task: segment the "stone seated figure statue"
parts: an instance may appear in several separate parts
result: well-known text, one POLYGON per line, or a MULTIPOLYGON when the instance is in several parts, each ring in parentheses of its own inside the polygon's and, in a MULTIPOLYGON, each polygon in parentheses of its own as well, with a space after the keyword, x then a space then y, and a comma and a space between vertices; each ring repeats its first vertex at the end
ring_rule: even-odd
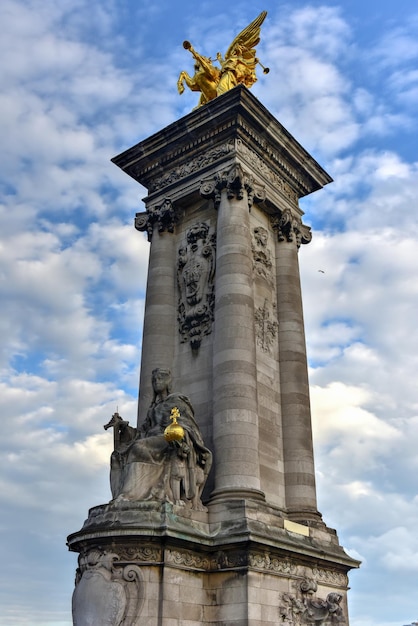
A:
POLYGON ((205 510, 200 498, 212 463, 212 453, 205 446, 189 399, 185 396, 171 391, 172 379, 170 370, 157 368, 152 372, 152 381, 154 396, 144 421, 138 430, 134 429, 116 413, 104 429, 114 427, 114 450, 111 457, 111 465, 110 478, 113 501, 129 500, 133 501, 156 500, 165 501, 197 510, 205 510), (171 422, 172 409, 178 409, 179 416, 178 423, 183 427, 184 435, 180 441, 167 441, 164 432, 171 422))

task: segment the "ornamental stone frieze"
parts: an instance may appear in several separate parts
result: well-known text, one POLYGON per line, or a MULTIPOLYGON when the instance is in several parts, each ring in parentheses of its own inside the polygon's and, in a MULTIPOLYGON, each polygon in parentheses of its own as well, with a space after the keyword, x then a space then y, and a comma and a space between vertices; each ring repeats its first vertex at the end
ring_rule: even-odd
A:
POLYGON ((149 563, 155 564, 161 562, 163 558, 163 551, 161 547, 157 547, 153 545, 143 545, 135 546, 119 545, 114 547, 121 562, 134 562, 141 565, 149 563))
POLYGON ((149 188, 150 193, 158 191, 185 178, 190 175, 201 170, 210 165, 223 158, 234 151, 234 141, 231 140, 207 151, 172 169, 159 178, 153 180, 149 188))
POLYGON ((197 350, 200 346, 202 337, 211 333, 214 316, 214 291, 216 234, 209 234, 209 225, 204 222, 196 224, 187 231, 186 238, 186 245, 180 247, 178 252, 177 269, 177 276, 179 291, 178 317, 181 342, 190 342, 192 350, 197 350))
POLYGON ((218 208, 220 203, 222 190, 226 189, 228 199, 236 198, 238 200, 244 199, 244 192, 247 192, 248 206, 250 210, 253 203, 259 203, 265 199, 265 191, 264 187, 255 181, 252 175, 245 171, 240 164, 234 164, 232 167, 216 173, 213 177, 203 180, 200 186, 200 193, 202 197, 213 199, 215 208, 218 208))
POLYGON ((183 567, 195 570, 208 571, 213 571, 230 570, 248 566, 248 554, 243 550, 218 551, 209 556, 205 556, 199 553, 188 550, 166 548, 165 553, 166 562, 172 566, 183 567))
POLYGON ((312 235, 310 227, 303 224, 300 217, 293 214, 289 209, 285 209, 279 214, 270 217, 271 224, 276 233, 279 242, 285 241, 290 242, 295 242, 298 248, 299 248, 301 244, 306 244, 310 242, 312 238, 312 235))
POLYGON ((281 558, 267 552, 261 553, 251 553, 249 559, 249 563, 252 568, 258 570, 270 573, 296 576, 298 574, 299 568, 297 565, 287 558, 281 558))
POLYGON ((177 213, 170 199, 166 199, 159 205, 155 205, 147 208, 146 212, 142 212, 136 213, 135 220, 135 229, 142 232, 147 231, 148 241, 152 240, 154 227, 156 224, 159 232, 168 232, 172 233, 177 219, 177 213))

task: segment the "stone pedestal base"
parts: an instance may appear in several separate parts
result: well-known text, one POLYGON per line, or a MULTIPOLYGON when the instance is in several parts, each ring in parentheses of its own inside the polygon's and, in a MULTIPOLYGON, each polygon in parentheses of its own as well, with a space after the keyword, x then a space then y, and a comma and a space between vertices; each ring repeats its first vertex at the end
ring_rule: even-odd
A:
POLYGON ((347 572, 359 563, 346 555, 340 546, 335 532, 321 523, 310 526, 302 525, 282 517, 281 513, 264 504, 232 499, 228 504, 219 503, 209 506, 208 512, 193 511, 167 504, 153 502, 133 503, 126 501, 92 508, 82 530, 68 537, 69 549, 80 553, 79 568, 73 606, 75 624, 81 626, 92 623, 131 626, 187 626, 210 625, 262 626, 282 624, 286 626, 348 624, 346 596, 348 581, 347 572))

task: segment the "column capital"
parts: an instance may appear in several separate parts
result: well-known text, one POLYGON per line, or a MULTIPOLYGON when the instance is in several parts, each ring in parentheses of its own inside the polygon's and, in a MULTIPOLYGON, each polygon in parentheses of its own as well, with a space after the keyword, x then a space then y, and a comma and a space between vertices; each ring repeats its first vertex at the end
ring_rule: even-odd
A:
POLYGON ((277 238, 279 242, 295 242, 298 248, 299 248, 301 244, 306 244, 310 242, 312 238, 311 228, 303 223, 299 215, 295 215, 290 209, 286 209, 270 217, 270 219, 273 230, 277 233, 277 238))
POLYGON ((247 192, 248 208, 250 209, 253 203, 258 203, 264 200, 266 194, 264 186, 257 183, 252 175, 244 170, 239 163, 235 163, 230 167, 218 172, 213 176, 202 181, 200 187, 200 195, 205 198, 210 198, 214 200, 214 204, 216 209, 218 208, 220 203, 222 190, 226 189, 228 199, 236 198, 238 200, 243 199, 245 190, 247 192))
POLYGON ((135 229, 142 232, 147 232, 148 241, 152 240, 154 225, 157 225, 158 232, 174 232, 174 226, 178 218, 178 215, 175 207, 170 199, 166 198, 161 204, 151 206, 147 206, 146 211, 136 213, 135 220, 135 229))

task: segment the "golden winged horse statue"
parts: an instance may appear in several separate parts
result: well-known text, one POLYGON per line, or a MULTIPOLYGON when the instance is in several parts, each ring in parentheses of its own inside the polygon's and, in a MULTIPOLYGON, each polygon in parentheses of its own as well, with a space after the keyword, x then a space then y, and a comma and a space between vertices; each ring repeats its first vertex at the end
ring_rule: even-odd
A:
POLYGON ((211 58, 199 54, 188 41, 183 41, 183 47, 191 52, 195 60, 195 74, 191 77, 185 70, 180 73, 177 83, 178 90, 181 95, 185 91, 184 82, 193 91, 199 91, 201 94, 198 106, 205 104, 211 100, 239 84, 243 84, 247 87, 251 87, 257 80, 255 69, 258 64, 263 68, 263 72, 267 74, 270 69, 263 66, 256 57, 255 46, 259 43, 261 26, 268 12, 264 11, 244 29, 240 33, 233 41, 229 47, 224 58, 218 51, 217 58, 220 68, 213 65, 211 58))

